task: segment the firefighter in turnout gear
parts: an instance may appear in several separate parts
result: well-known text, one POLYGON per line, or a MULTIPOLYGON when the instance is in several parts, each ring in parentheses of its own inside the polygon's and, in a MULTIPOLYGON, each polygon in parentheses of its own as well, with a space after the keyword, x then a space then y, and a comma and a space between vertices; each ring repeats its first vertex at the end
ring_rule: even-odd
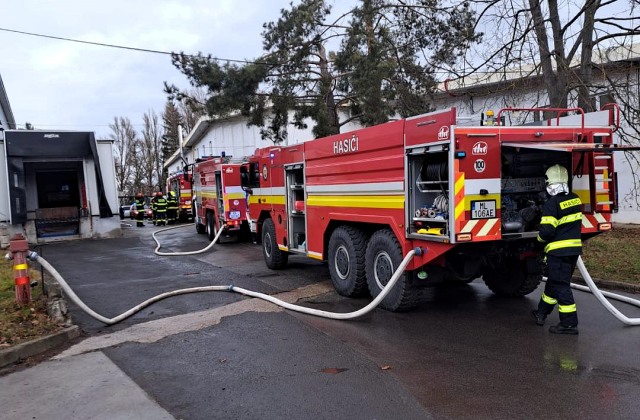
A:
POLYGON ((155 199, 155 224, 159 226, 160 225, 167 225, 167 207, 168 203, 161 191, 157 191, 155 199))
POLYGON ((136 223, 137 227, 144 227, 144 215, 145 209, 144 211, 145 200, 144 195, 140 192, 136 194, 134 204, 137 212, 136 217, 136 223))
POLYGON ((578 317, 575 303, 570 285, 571 278, 579 256, 582 252, 581 230, 582 222, 582 202, 576 194, 569 191, 568 182, 568 172, 563 166, 553 165, 545 173, 547 193, 551 196, 543 206, 541 223, 539 229, 538 241, 543 244, 548 272, 548 278, 537 309, 532 312, 538 325, 544 325, 545 320, 557 303, 559 312, 560 323, 550 327, 549 332, 559 334, 578 334, 578 317))
POLYGON ((175 224, 178 218, 178 213, 179 205, 176 193, 172 190, 170 190, 167 197, 167 219, 169 224, 175 224))

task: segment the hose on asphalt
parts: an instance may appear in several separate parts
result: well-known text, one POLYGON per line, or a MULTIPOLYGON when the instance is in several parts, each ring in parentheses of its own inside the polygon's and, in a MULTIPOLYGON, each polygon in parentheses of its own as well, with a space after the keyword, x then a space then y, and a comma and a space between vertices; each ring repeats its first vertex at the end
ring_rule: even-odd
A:
POLYGON ((219 229, 213 240, 209 243, 206 247, 199 250, 192 251, 176 252, 160 252, 161 245, 159 241, 156 236, 156 234, 170 230, 175 229, 186 227, 190 227, 192 225, 182 225, 178 226, 174 226, 158 230, 152 233, 152 236, 157 245, 154 251, 155 254, 161 256, 175 256, 194 255, 206 252, 210 249, 216 244, 224 229, 219 229))
POLYGON ((640 325, 640 318, 629 318, 623 314, 608 301, 604 296, 639 307, 640 307, 640 301, 629 297, 609 292, 599 290, 587 270, 581 257, 579 257, 577 263, 577 267, 588 287, 571 283, 571 287, 582 291, 591 292, 602 305, 613 315, 619 320, 625 324, 631 326, 640 325))
MULTIPOLYGON (((349 313, 338 313, 320 310, 292 304, 266 294, 252 291, 231 285, 223 286, 208 286, 180 289, 160 294, 148 299, 116 317, 108 318, 99 314, 91 309, 79 298, 60 274, 50 263, 33 251, 29 252, 27 256, 30 260, 36 261, 53 276, 67 295, 75 304, 92 317, 105 324, 110 325, 118 323, 131 316, 153 303, 168 297, 191 293, 202 292, 221 291, 234 292, 268 301, 286 309, 315 316, 339 320, 353 319, 365 315, 376 307, 384 299, 394 286, 415 254, 422 251, 411 250, 406 255, 388 282, 375 299, 363 308, 349 313)), ((212 243, 216 240, 220 234, 221 230, 212 243)))

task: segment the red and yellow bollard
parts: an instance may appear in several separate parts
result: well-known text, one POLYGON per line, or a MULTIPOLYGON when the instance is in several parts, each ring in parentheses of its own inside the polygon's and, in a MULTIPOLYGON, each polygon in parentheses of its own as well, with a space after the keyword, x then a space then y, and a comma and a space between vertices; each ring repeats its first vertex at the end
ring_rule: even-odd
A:
POLYGON ((31 301, 31 291, 28 267, 26 260, 26 255, 29 250, 29 245, 27 240, 20 234, 15 234, 10 240, 9 249, 12 254, 13 265, 15 285, 16 303, 20 305, 28 305, 31 301))

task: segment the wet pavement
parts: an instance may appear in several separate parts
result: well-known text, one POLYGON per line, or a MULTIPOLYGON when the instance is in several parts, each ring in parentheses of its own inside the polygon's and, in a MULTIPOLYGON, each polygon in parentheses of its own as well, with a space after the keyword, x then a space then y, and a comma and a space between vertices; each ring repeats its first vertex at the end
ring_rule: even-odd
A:
MULTIPOLYGON (((269 304, 226 292, 183 295, 158 302, 119 325, 107 327, 72 308, 74 320, 94 341, 91 354, 105 354, 151 401, 176 418, 193 419, 232 418, 421 418, 454 419, 537 418, 636 419, 640 410, 640 360, 638 356, 639 328, 626 327, 610 315, 590 294, 574 291, 581 320, 579 337, 549 335, 547 327, 557 322, 557 314, 552 314, 544 328, 534 325, 530 312, 540 296, 541 288, 524 299, 504 299, 494 296, 479 279, 468 285, 442 286, 427 289, 423 303, 409 313, 391 313, 378 309, 355 321, 334 321, 272 308, 269 304), (152 338, 145 336, 161 330, 165 332, 152 338), (200 315, 210 321, 197 323, 200 315)), ((80 241, 46 245, 42 251, 43 257, 53 264, 85 302, 100 314, 111 317, 158 293, 185 287, 231 284, 271 294, 298 291, 305 306, 346 313, 368 304, 368 299, 344 299, 330 290, 327 265, 300 256, 291 257, 289 269, 274 272, 265 268, 260 247, 247 242, 217 245, 209 252, 195 256, 157 257, 150 225, 142 229, 125 229, 123 238, 98 241, 80 241)), ((165 251, 187 251, 205 247, 208 241, 191 226, 158 234, 165 251)), ((0 389, 20 380, 28 370, 0 377, 0 389)), ((640 309, 615 303, 629 317, 640 317, 640 309)), ((62 359, 43 363, 54 364, 79 359, 81 355, 62 354, 62 359)))

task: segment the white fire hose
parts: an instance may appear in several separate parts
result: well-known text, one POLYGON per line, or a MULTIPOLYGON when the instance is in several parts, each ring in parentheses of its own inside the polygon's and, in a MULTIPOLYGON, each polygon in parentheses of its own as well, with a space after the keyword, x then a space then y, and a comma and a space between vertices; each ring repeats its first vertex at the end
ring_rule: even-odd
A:
POLYGON ((152 236, 155 241, 157 245, 154 251, 155 254, 161 256, 176 256, 193 255, 203 253, 211 249, 218 240, 224 230, 220 228, 213 240, 206 247, 199 250, 194 251, 178 252, 160 252, 161 245, 159 241, 156 236, 156 234, 162 232, 174 229, 186 227, 190 227, 193 225, 180 225, 166 228, 158 230, 152 233, 152 236))
MULTIPOLYGON (((92 317, 108 325, 116 324, 138 312, 153 303, 168 297, 197 292, 223 291, 234 292, 268 301, 289 310, 326 318, 342 320, 357 318, 371 311, 383 300, 393 287, 408 264, 416 253, 416 250, 412 250, 405 257, 387 284, 373 301, 359 310, 348 313, 337 313, 314 309, 288 303, 272 296, 230 285, 222 286, 208 286, 180 289, 163 293, 146 300, 125 312, 113 318, 107 318, 97 313, 90 308, 76 295, 57 270, 35 252, 30 251, 28 258, 41 264, 56 280, 71 300, 92 317)), ((629 318, 623 314, 608 301, 605 296, 640 308, 640 301, 629 297, 605 291, 600 291, 594 283, 585 266, 580 256, 577 262, 577 267, 588 287, 571 283, 572 288, 587 292, 591 292, 602 305, 613 315, 624 324, 633 326, 640 325, 640 318, 629 318)), ((216 243, 223 231, 221 228, 215 237, 207 247, 196 251, 165 253, 159 251, 161 245, 155 235, 160 232, 185 226, 176 226, 154 232, 152 236, 158 245, 154 251, 157 255, 166 256, 199 254, 208 250, 216 243)), ((423 252, 419 247, 417 252, 423 252)))
POLYGON ((640 307, 640 301, 621 295, 599 290, 593 281, 584 264, 581 257, 578 257, 577 266, 588 287, 571 283, 571 287, 582 291, 591 292, 602 305, 612 314, 624 324, 633 326, 640 325, 640 318, 628 318, 610 303, 604 296, 639 307, 640 307))
MULTIPOLYGON (((266 294, 252 291, 231 285, 223 286, 208 286, 180 289, 160 294, 148 299, 125 312, 113 318, 107 318, 97 313, 87 306, 75 293, 55 268, 43 258, 34 251, 30 251, 27 257, 31 260, 36 261, 53 276, 70 299, 84 311, 95 319, 108 325, 113 325, 135 314, 150 304, 171 296, 200 292, 221 291, 234 292, 268 301, 289 310, 325 318, 341 320, 353 319, 365 315, 376 307, 386 297, 403 273, 406 267, 416 253, 416 250, 411 250, 404 258, 385 287, 381 290, 380 294, 367 305, 359 310, 347 313, 338 313, 319 310, 289 303, 266 294)), ((211 243, 214 243, 222 231, 222 229, 211 243)))

